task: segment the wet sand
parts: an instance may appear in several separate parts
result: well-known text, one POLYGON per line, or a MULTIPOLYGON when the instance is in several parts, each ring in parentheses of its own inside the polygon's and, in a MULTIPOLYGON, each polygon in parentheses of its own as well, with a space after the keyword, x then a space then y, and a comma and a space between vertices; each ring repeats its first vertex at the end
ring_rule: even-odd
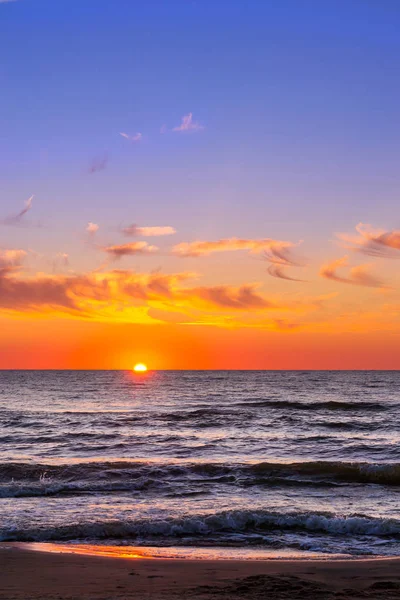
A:
POLYGON ((183 560, 177 559, 108 557, 66 553, 37 552, 31 549, 28 544, 0 544, 0 600, 145 600, 149 599, 172 600, 180 599, 195 600, 236 600, 249 598, 281 600, 314 599, 326 600, 369 599, 384 600, 400 599, 400 559, 336 560, 274 560, 252 561, 222 560, 183 560))

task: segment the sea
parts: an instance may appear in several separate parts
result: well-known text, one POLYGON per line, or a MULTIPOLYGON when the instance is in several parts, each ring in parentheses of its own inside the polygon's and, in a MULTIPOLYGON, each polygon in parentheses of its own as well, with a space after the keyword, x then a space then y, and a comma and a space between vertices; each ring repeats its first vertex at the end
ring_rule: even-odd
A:
POLYGON ((210 552, 221 557, 306 556, 400 556, 400 371, 160 371, 137 374, 126 371, 0 371, 0 542, 31 542, 152 548, 171 556, 195 556, 210 552))

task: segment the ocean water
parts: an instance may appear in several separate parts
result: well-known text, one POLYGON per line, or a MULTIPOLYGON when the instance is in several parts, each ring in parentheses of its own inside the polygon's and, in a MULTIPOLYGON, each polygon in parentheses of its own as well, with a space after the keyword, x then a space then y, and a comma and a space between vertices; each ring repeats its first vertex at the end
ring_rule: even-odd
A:
POLYGON ((181 548, 180 553, 206 547, 259 556, 270 551, 360 555, 400 555, 400 372, 233 371, 153 372, 139 375, 124 371, 1 371, 0 376, 0 541, 59 542, 181 548))

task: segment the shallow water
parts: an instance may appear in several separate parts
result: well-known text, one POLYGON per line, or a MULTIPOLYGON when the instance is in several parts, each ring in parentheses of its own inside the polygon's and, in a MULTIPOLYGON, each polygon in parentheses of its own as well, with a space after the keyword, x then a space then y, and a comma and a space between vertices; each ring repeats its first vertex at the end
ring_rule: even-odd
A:
POLYGON ((66 541, 151 546, 233 548, 250 553, 265 551, 400 555, 400 421, 398 417, 400 372, 263 372, 259 371, 159 372, 136 375, 128 372, 0 371, 0 541, 66 541))

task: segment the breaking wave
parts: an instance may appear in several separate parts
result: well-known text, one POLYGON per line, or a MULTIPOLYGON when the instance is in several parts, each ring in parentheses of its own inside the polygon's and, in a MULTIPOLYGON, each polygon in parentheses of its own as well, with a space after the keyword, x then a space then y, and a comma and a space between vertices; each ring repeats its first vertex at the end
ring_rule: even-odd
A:
POLYGON ((389 464, 317 461, 293 463, 280 463, 262 462, 253 464, 199 463, 163 464, 127 461, 125 462, 95 462, 61 465, 52 465, 25 463, 10 463, 0 464, 0 498, 17 497, 44 496, 126 492, 159 493, 165 495, 177 488, 182 495, 209 491, 210 487, 233 486, 241 488, 254 486, 265 487, 275 486, 286 487, 331 487, 353 484, 371 484, 391 486, 400 486, 400 463, 389 464))
POLYGON ((344 536, 348 535, 378 537, 398 539, 400 535, 400 520, 376 518, 365 515, 338 516, 332 513, 279 513, 260 510, 237 510, 205 515, 195 515, 179 518, 158 519, 154 520, 146 519, 119 521, 104 521, 84 522, 61 526, 20 529, 12 527, 0 527, 0 541, 57 541, 80 540, 90 541, 109 539, 135 540, 141 543, 173 543, 182 542, 192 544, 203 540, 208 544, 213 541, 220 543, 225 539, 231 544, 235 543, 235 536, 238 536, 236 541, 242 545, 256 536, 257 543, 267 545, 274 542, 275 538, 267 538, 275 532, 288 533, 328 534, 332 536, 344 536))

